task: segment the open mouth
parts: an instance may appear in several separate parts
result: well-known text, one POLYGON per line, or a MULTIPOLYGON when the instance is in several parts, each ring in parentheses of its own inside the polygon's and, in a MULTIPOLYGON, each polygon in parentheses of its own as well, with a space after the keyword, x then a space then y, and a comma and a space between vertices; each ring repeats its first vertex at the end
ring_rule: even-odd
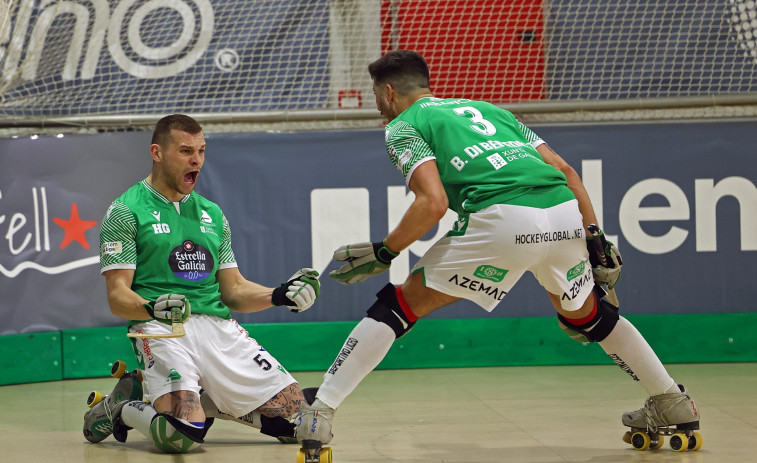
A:
POLYGON ((199 173, 199 171, 191 171, 193 172, 188 172, 184 177, 184 182, 187 184, 195 184, 199 173))

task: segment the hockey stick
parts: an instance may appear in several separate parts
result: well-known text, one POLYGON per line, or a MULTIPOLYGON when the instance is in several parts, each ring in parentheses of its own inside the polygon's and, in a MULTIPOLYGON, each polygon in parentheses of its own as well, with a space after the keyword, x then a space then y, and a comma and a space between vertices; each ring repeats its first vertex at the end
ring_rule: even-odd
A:
POLYGON ((174 307, 171 311, 171 322, 172 332, 165 334, 155 334, 135 333, 129 332, 126 336, 133 338, 176 338, 185 336, 185 330, 182 321, 182 312, 180 307, 174 307))
MULTIPOLYGON (((605 252, 607 244, 604 234, 600 234, 599 227, 591 223, 587 228, 594 238, 593 241, 598 259, 603 267, 610 268, 614 268, 615 264, 612 262, 608 262, 605 252)), ((614 289, 602 288, 605 290, 607 299, 610 303, 616 307, 619 307, 619 301, 614 289)))

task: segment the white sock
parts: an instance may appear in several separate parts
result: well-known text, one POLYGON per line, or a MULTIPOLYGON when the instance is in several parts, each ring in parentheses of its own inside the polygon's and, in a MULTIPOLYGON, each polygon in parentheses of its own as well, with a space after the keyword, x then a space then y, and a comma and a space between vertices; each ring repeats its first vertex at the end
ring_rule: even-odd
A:
POLYGON ((650 396, 671 392, 680 392, 675 382, 668 373, 655 353, 641 334, 631 323, 621 316, 616 325, 607 337, 598 343, 604 350, 621 368, 638 381, 650 396))
POLYGON ((158 413, 149 403, 140 401, 133 401, 126 404, 122 409, 121 418, 124 424, 135 429, 152 441, 152 436, 150 428, 153 417, 158 413))
POLYGON ((317 393, 317 398, 330 407, 336 409, 343 401, 372 370, 378 365, 388 352, 396 338, 394 331, 387 325, 367 317, 362 319, 352 331, 333 364, 324 376, 324 380, 317 393))

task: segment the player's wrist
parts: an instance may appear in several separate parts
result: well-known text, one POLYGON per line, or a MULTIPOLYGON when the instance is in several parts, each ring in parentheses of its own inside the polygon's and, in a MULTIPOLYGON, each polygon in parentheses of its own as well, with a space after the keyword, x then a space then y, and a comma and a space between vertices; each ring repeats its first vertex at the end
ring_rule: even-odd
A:
POLYGON ((387 247, 385 239, 384 241, 376 242, 372 243, 376 260, 388 266, 392 260, 400 254, 396 253, 387 247))
POLYGON ((288 285, 289 284, 285 283, 280 286, 275 288, 272 292, 271 298, 271 302, 273 306, 291 306, 295 305, 294 301, 293 301, 286 296, 288 285))
POLYGON ((145 303, 143 303, 143 307, 149 316, 149 317, 154 319, 155 318, 154 307, 156 302, 154 301, 149 301, 145 303))

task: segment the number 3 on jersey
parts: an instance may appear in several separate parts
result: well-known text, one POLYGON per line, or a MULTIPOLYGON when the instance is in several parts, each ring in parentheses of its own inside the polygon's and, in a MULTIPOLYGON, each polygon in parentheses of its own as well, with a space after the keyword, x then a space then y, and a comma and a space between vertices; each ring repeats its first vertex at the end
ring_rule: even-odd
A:
POLYGON ((458 116, 468 117, 475 125, 469 125, 470 128, 486 136, 492 136, 496 133, 496 129, 492 123, 483 118, 482 114, 475 108, 471 107, 461 107, 452 109, 458 116))

